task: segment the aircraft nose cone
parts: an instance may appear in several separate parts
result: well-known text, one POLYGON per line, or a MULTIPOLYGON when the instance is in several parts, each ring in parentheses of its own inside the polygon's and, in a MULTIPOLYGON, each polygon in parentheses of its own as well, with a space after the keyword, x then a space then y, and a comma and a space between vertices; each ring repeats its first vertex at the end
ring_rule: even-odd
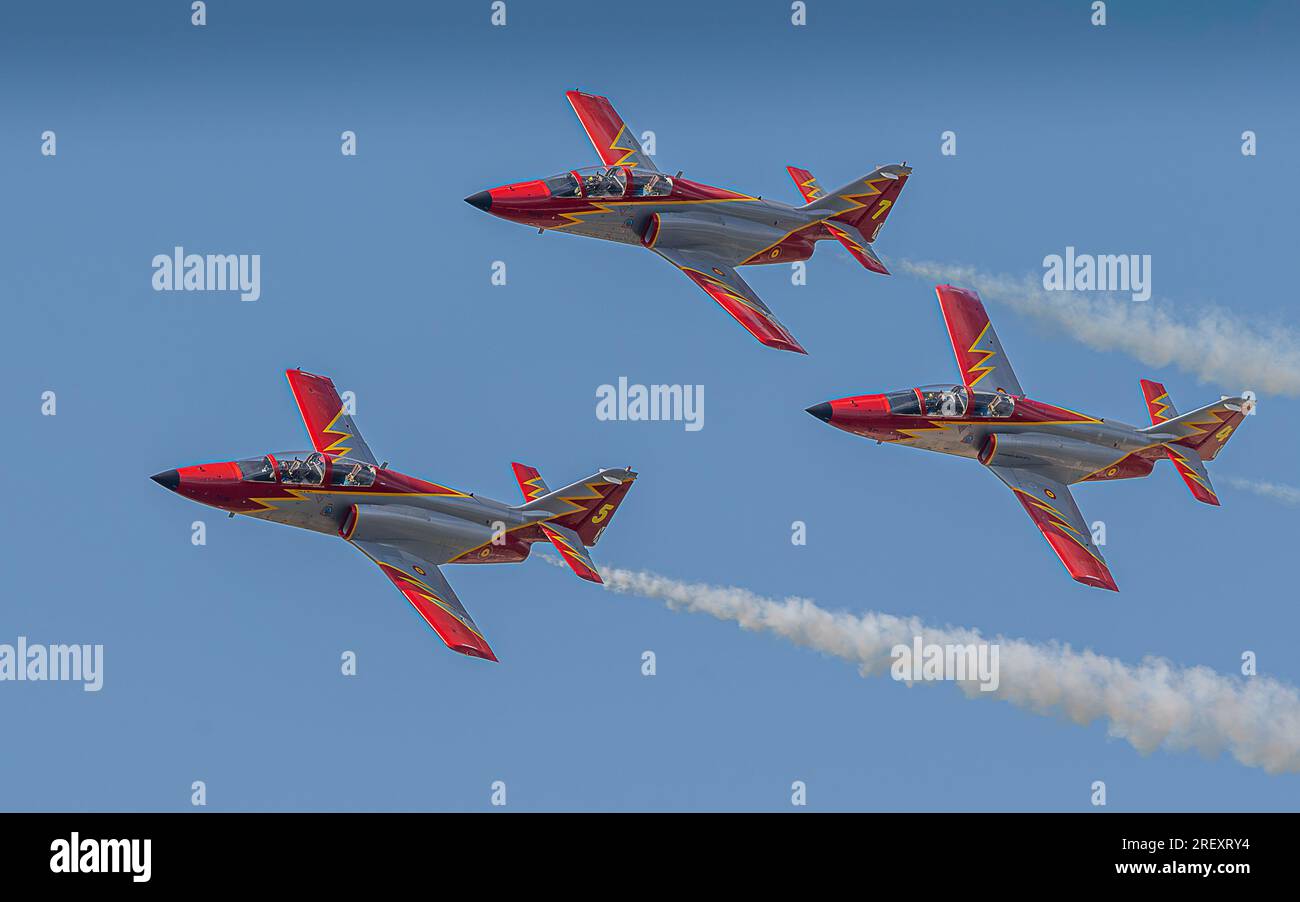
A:
POLYGON ((488 211, 491 206, 491 197, 489 191, 481 191, 464 198, 467 203, 483 211, 488 211))
POLYGON ((832 405, 828 402, 824 402, 807 408, 806 412, 824 422, 829 422, 832 417, 832 405))
POLYGON ((174 469, 155 474, 149 478, 168 490, 176 490, 180 481, 179 472, 175 469, 174 469))

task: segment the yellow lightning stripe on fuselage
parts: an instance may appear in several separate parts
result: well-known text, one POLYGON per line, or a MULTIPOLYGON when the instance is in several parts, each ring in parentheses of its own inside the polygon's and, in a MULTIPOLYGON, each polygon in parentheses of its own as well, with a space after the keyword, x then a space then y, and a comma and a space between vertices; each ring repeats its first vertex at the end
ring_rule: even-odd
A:
POLYGON ((291 497, 272 496, 252 497, 247 500, 261 505, 257 511, 237 512, 250 515, 268 511, 276 511, 280 509, 276 502, 291 503, 309 500, 307 496, 328 494, 341 496, 349 498, 358 496, 400 498, 435 497, 471 497, 469 494, 452 489, 439 492, 371 491, 357 491, 345 490, 337 486, 326 488, 283 488, 291 497))
MULTIPOLYGON (((584 223, 587 217, 621 212, 615 208, 642 206, 657 208, 661 206, 696 205, 709 204, 758 202, 759 198, 746 195, 739 195, 735 197, 723 198, 704 198, 664 199, 660 198, 636 200, 596 200, 588 198, 580 198, 597 209, 572 212, 560 212, 554 215, 570 220, 564 224, 542 227, 554 230, 564 229, 572 225, 584 223)), ((650 212, 661 212, 655 209, 650 212)))
POLYGON ((907 438, 893 440, 897 442, 912 440, 922 437, 920 433, 926 433, 934 431, 941 431, 954 429, 959 423, 954 422, 950 423, 946 422, 938 423, 932 420, 927 420, 930 425, 905 428, 897 428, 894 430, 907 436, 907 438))
MULTIPOLYGON (((1076 420, 1053 420, 1009 422, 1005 419, 984 417, 980 418, 956 417, 939 420, 927 417, 928 426, 906 427, 891 427, 894 431, 906 434, 912 439, 920 437, 920 433, 952 429, 958 426, 1004 426, 993 434, 1015 435, 1022 431, 1031 432, 1037 427, 1051 425, 1082 425, 1101 421, 1064 408, 1057 408, 1080 418, 1076 420)), ((1155 442, 1145 447, 1156 447, 1165 443, 1155 442)), ((1134 451, 1123 456, 1129 457, 1134 451)))

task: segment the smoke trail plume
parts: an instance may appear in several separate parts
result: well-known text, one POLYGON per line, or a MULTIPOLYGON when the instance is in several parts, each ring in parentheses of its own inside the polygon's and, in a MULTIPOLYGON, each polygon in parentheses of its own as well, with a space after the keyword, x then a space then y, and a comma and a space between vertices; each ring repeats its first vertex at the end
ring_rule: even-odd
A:
POLYGON ((1227 476, 1224 481, 1236 488, 1291 505, 1300 505, 1300 488, 1282 484, 1233 476, 1227 476))
POLYGON ((1058 327, 1086 345, 1099 350, 1122 351, 1153 367, 1175 366, 1205 382, 1213 382, 1226 393, 1245 389, 1300 397, 1300 332, 1278 324, 1258 327, 1223 309, 1207 308, 1179 316, 1177 311, 1155 301, 1138 303, 1101 293, 1045 291, 1040 276, 1015 277, 984 273, 966 265, 906 260, 897 263, 900 269, 933 282, 951 282, 980 291, 981 296, 1058 327))
MULTIPOLYGON (((1211 758, 1227 751, 1240 763, 1274 774, 1300 772, 1300 695, 1295 688, 1266 677, 1237 678, 1221 675, 1206 667, 1181 668, 1162 658, 1148 657, 1134 665, 1066 645, 1000 637, 988 640, 972 629, 928 627, 918 619, 875 612, 860 614, 828 611, 807 598, 770 599, 741 588, 685 583, 649 572, 606 567, 601 570, 607 590, 663 601, 671 609, 706 614, 749 630, 766 632, 856 664, 863 677, 889 673, 893 646, 911 644, 917 635, 928 645, 968 645, 992 642, 1000 647, 1000 680, 996 691, 982 693, 975 679, 957 682, 967 698, 995 698, 1037 714, 1062 716, 1082 726, 1104 719, 1109 734, 1131 743, 1139 752, 1196 750, 1211 758)), ((550 564, 566 566, 555 558, 543 555, 550 564)))

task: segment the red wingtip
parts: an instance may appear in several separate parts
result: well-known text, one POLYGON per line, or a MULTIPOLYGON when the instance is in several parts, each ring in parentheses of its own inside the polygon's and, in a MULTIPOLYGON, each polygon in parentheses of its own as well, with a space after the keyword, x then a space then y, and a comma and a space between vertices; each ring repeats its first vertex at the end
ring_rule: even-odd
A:
POLYGON ((760 342, 766 346, 777 349, 807 355, 807 351, 795 341, 772 337, 772 338, 757 336, 760 342))
POLYGON ((498 662, 497 658, 490 648, 486 643, 481 643, 477 645, 464 644, 456 646, 454 650, 469 657, 475 657, 494 662, 498 662))
POLYGON ((1119 591, 1117 585, 1108 571, 1102 570, 1100 576, 1084 575, 1074 576, 1075 580, 1088 586, 1117 592, 1119 591))

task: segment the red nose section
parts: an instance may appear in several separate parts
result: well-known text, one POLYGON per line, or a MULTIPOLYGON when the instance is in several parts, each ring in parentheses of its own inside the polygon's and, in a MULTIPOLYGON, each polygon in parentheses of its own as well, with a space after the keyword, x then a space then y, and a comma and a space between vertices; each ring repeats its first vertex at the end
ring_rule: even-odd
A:
POLYGON ((808 413, 829 424, 840 428, 849 429, 869 423, 873 418, 889 413, 889 405, 884 394, 876 394, 844 398, 818 404, 806 409, 808 413))
POLYGON ((549 199, 550 191, 542 180, 534 180, 493 188, 488 193, 490 200, 490 209, 496 210, 504 207, 508 208, 512 205, 529 202, 549 199))
POLYGON ((184 467, 174 471, 176 484, 168 487, 187 498, 217 507, 225 507, 238 501, 242 475, 238 465, 233 462, 223 462, 184 467))

